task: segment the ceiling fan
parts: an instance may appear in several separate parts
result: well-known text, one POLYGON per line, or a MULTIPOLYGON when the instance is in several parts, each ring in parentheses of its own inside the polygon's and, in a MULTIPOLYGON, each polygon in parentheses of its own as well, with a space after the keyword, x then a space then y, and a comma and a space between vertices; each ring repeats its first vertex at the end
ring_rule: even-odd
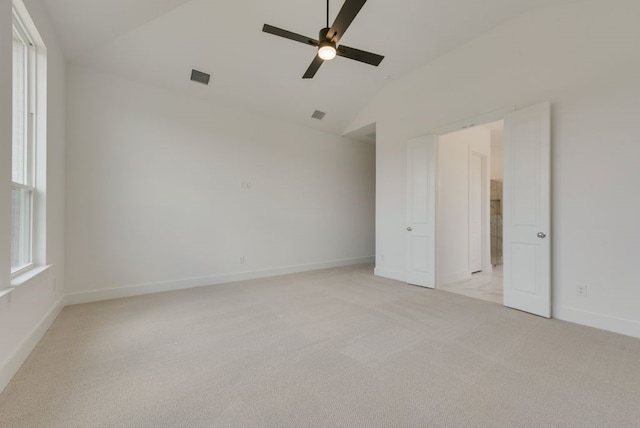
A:
POLYGON ((336 55, 362 62, 375 66, 378 66, 384 58, 383 56, 338 44, 339 41, 367 0, 346 0, 331 27, 329 27, 329 0, 327 0, 327 26, 319 31, 319 40, 314 39, 266 24, 262 27, 264 32, 313 46, 319 48, 316 56, 303 76, 303 79, 313 78, 316 73, 324 61, 333 59, 336 55))

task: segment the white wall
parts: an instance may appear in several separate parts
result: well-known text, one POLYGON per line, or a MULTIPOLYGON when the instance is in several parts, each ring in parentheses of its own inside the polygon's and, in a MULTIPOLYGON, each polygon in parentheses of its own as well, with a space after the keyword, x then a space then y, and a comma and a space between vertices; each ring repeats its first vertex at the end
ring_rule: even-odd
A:
POLYGON ((375 146, 219 106, 203 100, 72 65, 68 74, 69 130, 67 168, 67 262, 69 303, 178 288, 372 260, 374 246, 375 146), (242 189, 242 182, 250 182, 250 189, 242 189))
POLYGON ((490 171, 491 169, 490 178, 493 180, 503 180, 504 176, 504 153, 503 132, 503 128, 491 130, 491 164, 490 171))
MULTIPOLYGON (((17 288, 10 294, 0 298, 0 392, 56 317, 61 307, 61 300, 64 284, 64 248, 65 154, 65 62, 58 44, 46 10, 39 0, 25 0, 25 4, 47 47, 48 82, 47 87, 47 137, 46 238, 46 263, 53 265, 50 269, 17 288)), ((11 158, 11 55, 11 0, 0 0, 0 226, 0 291, 10 285, 10 204, 11 158)))
MULTIPOLYGON (((438 182, 437 225, 437 264, 438 286, 467 279, 471 274, 469 267, 469 161, 470 151, 487 156, 488 166, 490 159, 490 130, 480 127, 477 127, 440 136, 438 143, 438 182)), ((488 224, 486 224, 484 243, 489 244, 488 224)))
POLYGON ((640 106, 640 50, 636 44, 640 37, 640 3, 635 0, 597 0, 565 3, 537 10, 506 23, 416 71, 389 84, 352 123, 347 131, 373 122, 377 123, 377 161, 376 228, 377 274, 400 279, 404 277, 405 255, 405 142, 445 125, 507 107, 531 105, 544 100, 552 100, 552 192, 553 316, 640 337, 640 283, 636 266, 640 243, 640 230, 637 219, 640 208, 640 192, 636 191, 640 178, 640 128, 636 125, 640 106), (588 285, 588 297, 577 297, 575 287, 579 282, 588 285))

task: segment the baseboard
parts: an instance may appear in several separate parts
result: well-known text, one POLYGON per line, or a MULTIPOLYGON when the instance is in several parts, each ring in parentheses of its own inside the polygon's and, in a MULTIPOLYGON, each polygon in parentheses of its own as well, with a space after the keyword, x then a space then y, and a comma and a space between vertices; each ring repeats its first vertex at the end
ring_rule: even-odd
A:
POLYGON ((374 271, 374 275, 403 282, 406 282, 406 272, 397 271, 380 267, 375 267, 374 271))
POLYGON ((465 271, 450 273, 446 274, 438 275, 438 279, 437 281, 438 287, 457 282, 459 282, 471 279, 471 275, 469 271, 465 269, 465 271))
POLYGON ((177 280, 126 286, 122 287, 102 289, 67 294, 65 298, 65 306, 134 296, 213 285, 288 274, 322 269, 374 262, 374 256, 364 257, 321 262, 275 268, 200 277, 177 280))
POLYGON ((640 338, 640 322, 602 315, 570 307, 559 307, 554 310, 553 316, 557 319, 587 326, 609 331, 633 337, 640 338))
POLYGON ((44 316, 41 320, 20 343, 17 348, 0 366, 0 393, 6 387, 44 335, 60 313, 63 307, 63 298, 60 298, 44 316))

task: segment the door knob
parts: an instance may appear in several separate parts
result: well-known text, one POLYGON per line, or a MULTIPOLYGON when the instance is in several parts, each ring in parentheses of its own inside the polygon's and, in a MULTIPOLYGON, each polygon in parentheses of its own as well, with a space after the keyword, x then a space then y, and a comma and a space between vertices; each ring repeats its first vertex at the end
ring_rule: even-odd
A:
POLYGON ((411 232, 412 230, 412 228, 411 227, 407 227, 407 231, 411 232))
POLYGON ((539 232, 537 235, 538 238, 544 239, 546 236, 546 234, 542 232, 539 232))

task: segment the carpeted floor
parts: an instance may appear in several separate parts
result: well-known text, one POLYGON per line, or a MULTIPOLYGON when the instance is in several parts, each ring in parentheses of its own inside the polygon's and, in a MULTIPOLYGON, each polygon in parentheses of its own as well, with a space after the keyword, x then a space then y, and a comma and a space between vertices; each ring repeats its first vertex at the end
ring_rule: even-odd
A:
POLYGON ((547 320, 497 305, 450 293, 420 288, 372 276, 372 266, 362 265, 67 307, 0 397, 0 427, 582 427, 640 427, 640 340, 554 320, 547 320))

